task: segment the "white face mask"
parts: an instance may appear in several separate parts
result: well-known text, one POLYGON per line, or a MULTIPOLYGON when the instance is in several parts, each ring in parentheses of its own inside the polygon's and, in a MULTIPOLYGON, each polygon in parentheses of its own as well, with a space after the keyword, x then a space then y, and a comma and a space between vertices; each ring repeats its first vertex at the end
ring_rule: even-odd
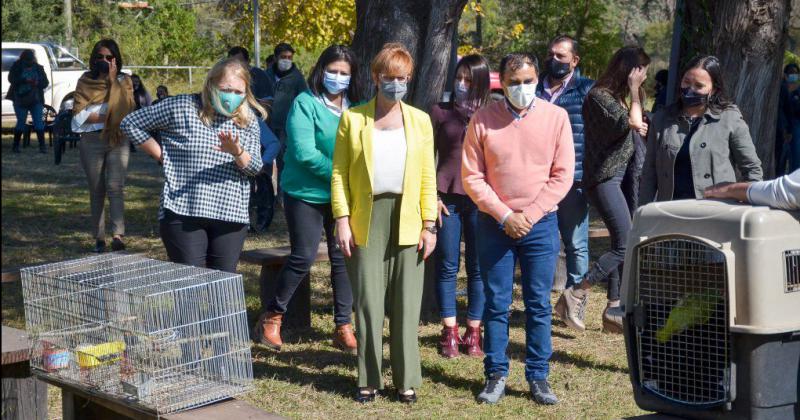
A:
POLYGON ((524 109, 530 106, 536 95, 536 91, 537 83, 530 83, 528 84, 522 84, 505 87, 505 93, 506 97, 513 106, 519 109, 524 109))
POLYGON ((277 63, 277 67, 279 71, 284 72, 289 70, 292 66, 292 60, 288 59, 279 59, 277 63))

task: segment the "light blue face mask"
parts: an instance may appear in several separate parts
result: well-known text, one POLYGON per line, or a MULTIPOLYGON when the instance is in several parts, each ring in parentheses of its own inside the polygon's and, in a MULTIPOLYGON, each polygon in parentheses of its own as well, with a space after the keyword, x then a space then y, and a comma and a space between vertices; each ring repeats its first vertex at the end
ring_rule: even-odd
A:
POLYGON ((792 83, 796 83, 800 82, 800 74, 794 73, 796 74, 791 74, 787 75, 787 82, 792 83))
POLYGON ((225 116, 230 117, 239 107, 245 99, 245 95, 231 92, 226 92, 215 89, 212 95, 212 105, 217 112, 225 116))
POLYGON ((338 74, 326 72, 324 74, 323 85, 328 92, 329 93, 335 95, 340 93, 348 88, 350 82, 351 76, 347 75, 338 74))
POLYGON ((468 98, 469 89, 466 84, 462 81, 457 81, 455 85, 455 98, 456 102, 465 102, 468 98))

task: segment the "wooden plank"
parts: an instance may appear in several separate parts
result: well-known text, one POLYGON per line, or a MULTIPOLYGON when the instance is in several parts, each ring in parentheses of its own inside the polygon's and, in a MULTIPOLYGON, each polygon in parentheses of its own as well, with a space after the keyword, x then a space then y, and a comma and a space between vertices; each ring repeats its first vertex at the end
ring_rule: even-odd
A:
POLYGON ((589 232, 589 238, 602 238, 609 237, 610 235, 608 229, 602 228, 596 228, 594 229, 590 229, 589 232))
POLYGON ((47 384, 35 378, 30 376, 30 370, 27 361, 13 365, 5 365, 2 369, 2 420, 27 420, 31 419, 40 420, 46 419, 48 414, 47 405, 47 384))
POLYGON ((19 269, 12 269, 6 270, 5 268, 2 272, 2 277, 1 282, 4 283, 8 283, 15 282, 20 280, 20 273, 19 269))
MULTIPOLYGON (((136 420, 150 420, 156 418, 156 414, 152 409, 133 402, 129 402, 119 398, 110 398, 106 394, 96 391, 87 389, 80 385, 63 380, 54 377, 42 375, 37 377, 44 381, 62 389, 62 407, 64 420, 85 418, 91 410, 87 408, 87 402, 91 404, 95 404, 120 415, 136 420)), ((97 409, 93 411, 101 411, 101 409, 97 409)))
MULTIPOLYGON (((291 250, 289 246, 278 247, 257 249, 243 251, 240 255, 240 262, 262 265, 275 265, 282 266, 290 254, 291 250)), ((325 242, 320 242, 315 262, 329 261, 327 245, 325 242)))
POLYGON ((25 331, 5 326, 2 326, 2 366, 28 361, 30 354, 31 344, 25 331))
POLYGON ((164 416, 160 418, 170 420, 216 420, 220 419, 237 420, 279 420, 284 418, 270 413, 253 406, 244 401, 235 399, 230 399, 210 405, 187 411, 164 416))

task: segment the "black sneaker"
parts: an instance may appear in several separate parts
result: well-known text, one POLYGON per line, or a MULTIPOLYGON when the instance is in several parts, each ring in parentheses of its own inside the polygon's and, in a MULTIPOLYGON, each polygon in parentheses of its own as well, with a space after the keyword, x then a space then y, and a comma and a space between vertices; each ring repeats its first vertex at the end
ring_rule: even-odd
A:
POLYGON ((93 252, 97 253, 101 253, 105 252, 106 248, 106 244, 104 240, 97 240, 93 252))
POLYGON ((548 405, 554 405, 558 403, 558 399, 552 390, 547 380, 536 380, 529 382, 531 396, 537 404, 548 405))

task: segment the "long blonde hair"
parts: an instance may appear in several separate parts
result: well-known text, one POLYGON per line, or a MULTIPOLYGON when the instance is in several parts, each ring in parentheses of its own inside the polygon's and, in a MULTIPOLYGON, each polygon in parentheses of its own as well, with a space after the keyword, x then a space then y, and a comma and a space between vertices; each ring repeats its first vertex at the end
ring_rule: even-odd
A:
POLYGON ((234 76, 238 77, 245 82, 245 99, 239 107, 235 110, 231 116, 234 122, 238 127, 243 128, 250 124, 253 119, 257 117, 253 110, 257 110, 263 119, 267 119, 267 111, 258 102, 253 95, 250 87, 251 81, 249 69, 239 60, 234 58, 228 58, 220 61, 213 66, 209 72, 204 83, 202 94, 202 108, 200 112, 200 118, 203 123, 210 126, 217 113, 212 104, 212 93, 217 89, 217 85, 227 72, 233 72, 234 76))

